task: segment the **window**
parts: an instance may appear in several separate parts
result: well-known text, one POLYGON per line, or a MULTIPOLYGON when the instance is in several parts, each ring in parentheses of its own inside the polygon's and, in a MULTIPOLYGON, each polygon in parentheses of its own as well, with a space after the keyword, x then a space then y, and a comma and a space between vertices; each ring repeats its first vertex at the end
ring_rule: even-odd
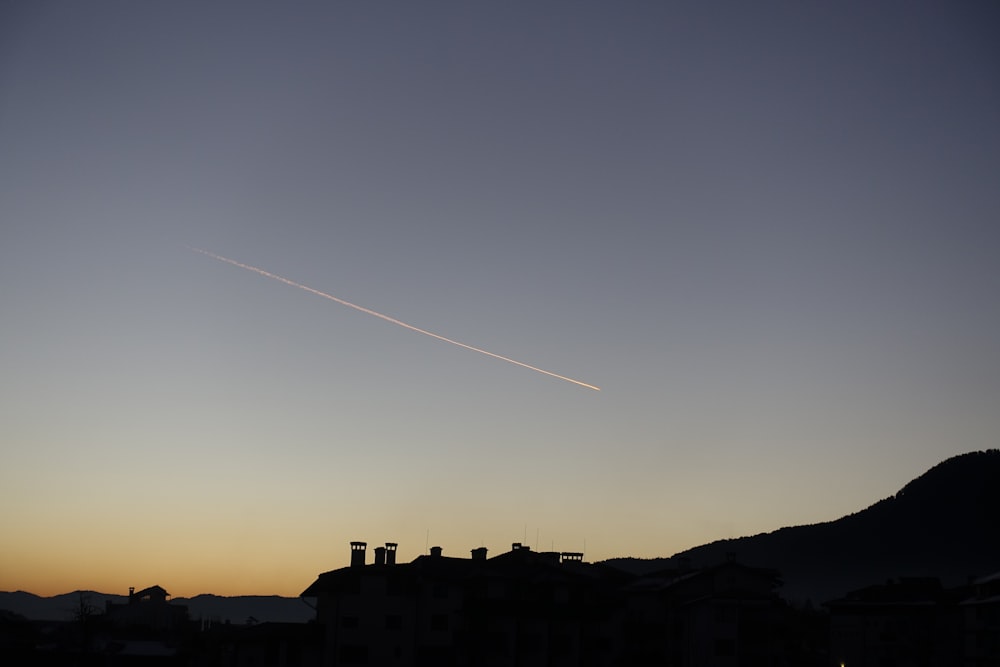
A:
POLYGON ((538 653, 542 651, 544 646, 544 642, 542 636, 537 633, 526 633, 522 636, 519 648, 526 653, 538 653))
POLYGON ((552 635, 550 645, 551 651, 553 655, 564 656, 573 652, 573 641, 571 635, 565 632, 557 632, 552 635))
POLYGON ((731 639, 717 639, 715 642, 715 655, 720 657, 725 656, 734 656, 736 652, 736 648, 735 641, 731 639))
POLYGON ((368 647, 365 645, 342 645, 340 652, 340 661, 344 664, 368 664, 368 647))
POLYGON ((487 642, 487 648, 490 653, 495 656, 507 656, 509 653, 507 635, 501 631, 492 631, 488 633, 487 642))

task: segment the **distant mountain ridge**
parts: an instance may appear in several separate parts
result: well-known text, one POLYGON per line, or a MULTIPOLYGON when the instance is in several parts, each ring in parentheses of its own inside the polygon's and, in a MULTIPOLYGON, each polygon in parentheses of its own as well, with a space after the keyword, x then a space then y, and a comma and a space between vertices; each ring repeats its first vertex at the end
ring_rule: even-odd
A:
POLYGON ((266 596, 241 596, 227 597, 208 594, 201 594, 191 598, 174 598, 173 603, 187 605, 190 618, 211 621, 229 622, 236 624, 244 624, 251 618, 256 622, 306 622, 315 618, 315 609, 307 605, 303 599, 298 597, 266 596))
MULTIPOLYGON (((208 594, 201 594, 190 598, 173 598, 168 602, 174 605, 187 606, 190 619, 242 625, 252 618, 254 622, 307 622, 315 617, 315 611, 300 598, 273 596, 239 596, 227 597, 208 594)), ((103 613, 108 601, 117 604, 127 603, 128 596, 107 594, 90 591, 77 591, 50 597, 43 597, 22 591, 12 592, 0 592, 0 610, 10 611, 32 620, 59 621, 71 621, 79 610, 81 594, 94 613, 103 613)))
POLYGON ((785 583, 780 593, 789 600, 821 602, 841 595, 856 588, 903 576, 937 576, 948 586, 963 584, 972 576, 983 576, 1000 570, 1000 472, 1000 449, 966 453, 946 460, 904 486, 899 492, 860 511, 829 522, 785 528, 752 536, 717 541, 681 552, 668 559, 612 559, 606 562, 631 571, 648 571, 687 564, 698 568, 732 558, 744 564, 778 569, 785 583))

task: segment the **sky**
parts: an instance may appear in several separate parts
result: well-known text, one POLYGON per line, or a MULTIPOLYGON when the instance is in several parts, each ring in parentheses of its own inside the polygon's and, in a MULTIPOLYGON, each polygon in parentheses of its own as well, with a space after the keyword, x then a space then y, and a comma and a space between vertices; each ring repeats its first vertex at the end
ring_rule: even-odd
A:
POLYGON ((881 500, 947 457, 999 446, 1000 422, 1000 11, 991 2, 591 2, 5 2, 0 17, 0 589, 51 595, 85 588, 113 594, 158 583, 173 595, 300 594, 319 573, 349 564, 349 541, 398 542, 401 562, 438 545, 455 557, 485 545, 494 556, 520 541, 540 550, 583 551, 586 559, 668 556, 703 543, 839 518, 881 500), (456 341, 601 388, 591 389, 444 342, 191 249, 203 249, 456 341))

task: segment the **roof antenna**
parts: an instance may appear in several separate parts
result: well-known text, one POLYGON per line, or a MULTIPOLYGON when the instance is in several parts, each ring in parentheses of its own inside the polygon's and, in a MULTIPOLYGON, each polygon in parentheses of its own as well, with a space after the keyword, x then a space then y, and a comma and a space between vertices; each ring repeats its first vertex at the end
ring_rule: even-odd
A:
POLYGON ((425 543, 425 554, 429 553, 429 527, 426 532, 425 543))

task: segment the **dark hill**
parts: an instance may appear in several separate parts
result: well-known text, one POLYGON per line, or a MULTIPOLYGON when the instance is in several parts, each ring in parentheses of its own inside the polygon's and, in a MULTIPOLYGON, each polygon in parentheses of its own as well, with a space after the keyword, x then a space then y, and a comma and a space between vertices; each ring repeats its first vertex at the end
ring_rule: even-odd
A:
POLYGON ((71 621, 84 610, 88 613, 101 613, 105 610, 107 601, 121 604, 127 600, 127 596, 105 594, 92 591, 77 591, 50 597, 42 597, 24 591, 0 592, 0 608, 17 614, 32 620, 71 621))
POLYGON ((668 563, 678 565, 685 561, 696 567, 714 564, 731 556, 745 564, 779 569, 785 583, 781 593, 788 599, 822 601, 839 596, 852 589, 902 576, 939 576, 945 585, 961 585, 972 575, 983 575, 1000 570, 1000 473, 1000 449, 963 454, 944 461, 906 485, 898 493, 856 513, 831 522, 785 528, 769 533, 714 542, 676 554, 668 563))
POLYGON ((260 622, 290 622, 305 623, 315 618, 315 610, 307 605, 302 599, 276 596, 243 596, 227 597, 208 594, 203 594, 190 598, 174 598, 173 603, 187 605, 191 619, 211 620, 241 624, 246 623, 251 617, 260 622))
MULTIPOLYGON (((238 624, 245 624, 250 617, 262 622, 306 622, 315 618, 315 611, 298 598, 271 596, 241 596, 227 597, 203 594, 190 598, 173 598, 169 603, 187 607, 189 616, 194 622, 198 620, 238 624)), ((71 621, 79 614, 81 604, 85 605, 90 613, 104 613, 108 601, 118 604, 126 604, 128 596, 106 594, 90 591, 81 591, 49 597, 42 597, 22 591, 12 592, 0 592, 0 610, 6 610, 32 620, 61 621, 71 621)))

